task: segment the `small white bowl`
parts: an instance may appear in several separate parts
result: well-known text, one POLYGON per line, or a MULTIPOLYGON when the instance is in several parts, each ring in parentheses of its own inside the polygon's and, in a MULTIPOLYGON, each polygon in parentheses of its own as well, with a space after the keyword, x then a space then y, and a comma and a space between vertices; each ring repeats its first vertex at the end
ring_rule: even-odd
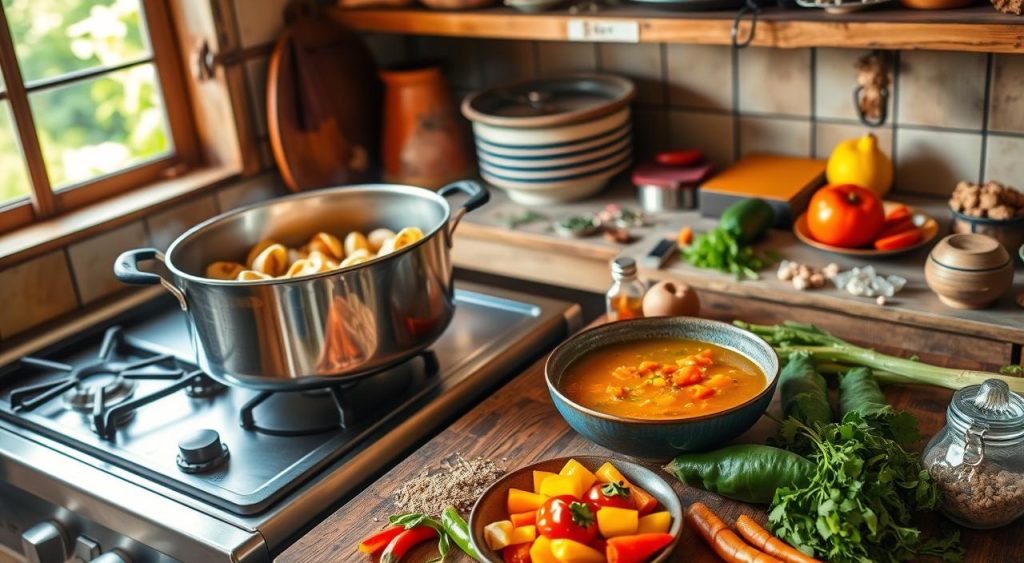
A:
POLYGON ((478 151, 478 159, 480 163, 492 167, 510 168, 514 170, 548 170, 562 168, 568 168, 592 161, 599 160, 619 153, 632 146, 632 137, 628 135, 619 140, 596 150, 591 150, 570 156, 554 157, 550 158, 532 157, 528 158, 497 156, 478 151))
POLYGON ((479 162, 479 167, 482 172, 486 172, 493 176, 500 176, 512 181, 531 181, 538 182, 567 180, 583 175, 598 173, 629 158, 632 152, 632 147, 628 145, 612 154, 594 161, 588 161, 584 164, 559 167, 552 169, 515 169, 495 166, 483 161, 479 162))
POLYGON ((481 177, 490 184, 507 192, 509 196, 515 203, 528 206, 537 206, 578 200, 600 192, 607 184, 610 179, 629 167, 632 161, 631 157, 606 170, 569 179, 549 181, 539 183, 534 181, 519 181, 493 176, 481 169, 481 177))
POLYGON ((590 140, 616 130, 630 122, 631 116, 630 108, 628 106, 618 111, 597 119, 558 127, 522 128, 499 127, 478 122, 473 122, 473 131, 477 140, 499 149, 542 149, 559 148, 577 142, 590 140))

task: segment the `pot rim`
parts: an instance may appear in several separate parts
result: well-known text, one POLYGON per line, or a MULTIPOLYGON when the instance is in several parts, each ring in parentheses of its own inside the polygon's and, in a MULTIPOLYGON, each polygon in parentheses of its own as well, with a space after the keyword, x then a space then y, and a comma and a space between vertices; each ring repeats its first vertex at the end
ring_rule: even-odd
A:
POLYGON ((549 392, 577 411, 590 416, 618 423, 634 425, 673 426, 679 424, 706 421, 745 409, 764 399, 765 395, 773 395, 778 384, 781 360, 778 354, 770 344, 757 334, 725 322, 697 317, 644 317, 640 318, 619 320, 595 326, 576 333, 557 346, 548 356, 545 362, 544 375, 549 392), (768 351, 776 363, 776 373, 769 379, 769 375, 765 372, 766 382, 765 388, 745 402, 717 412, 691 417, 656 419, 648 419, 620 416, 602 412, 583 406, 567 397, 553 381, 551 365, 554 357, 565 352, 576 340, 596 331, 623 324, 662 323, 670 319, 676 321, 689 321, 694 320, 722 327, 728 330, 740 332, 768 351))
POLYGON ((393 257, 397 257, 412 251, 431 239, 448 224, 451 218, 451 208, 446 199, 435 192, 424 188, 410 185, 382 183, 337 186, 330 188, 293 194, 244 206, 212 217, 192 227, 183 233, 172 242, 165 254, 165 265, 175 277, 194 283, 211 286, 244 287, 282 285, 297 281, 306 281, 325 278, 379 264, 393 257), (274 278, 263 280, 218 280, 188 273, 175 266, 174 255, 179 246, 201 234, 215 225, 230 218, 252 210, 271 206, 283 201, 290 201, 349 192, 390 192, 429 199, 441 205, 444 212, 442 220, 419 240, 403 247, 388 255, 343 268, 288 278, 274 278))

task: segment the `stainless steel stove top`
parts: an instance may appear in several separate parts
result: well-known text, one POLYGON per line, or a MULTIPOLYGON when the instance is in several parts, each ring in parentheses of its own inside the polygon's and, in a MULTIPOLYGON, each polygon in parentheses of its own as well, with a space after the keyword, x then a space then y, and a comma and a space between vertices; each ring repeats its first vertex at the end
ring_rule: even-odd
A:
POLYGON ((393 369, 342 388, 272 394, 219 386, 195 369, 185 317, 168 301, 159 299, 32 354, 32 358, 0 368, 0 525, 0 543, 18 551, 24 531, 43 521, 57 525, 69 554, 79 536, 99 545, 101 553, 117 548, 133 561, 267 560, 325 511, 341 503, 353 488, 375 476, 512 372, 545 351, 579 323, 577 307, 560 302, 459 283, 455 317, 449 329, 428 353, 393 369))

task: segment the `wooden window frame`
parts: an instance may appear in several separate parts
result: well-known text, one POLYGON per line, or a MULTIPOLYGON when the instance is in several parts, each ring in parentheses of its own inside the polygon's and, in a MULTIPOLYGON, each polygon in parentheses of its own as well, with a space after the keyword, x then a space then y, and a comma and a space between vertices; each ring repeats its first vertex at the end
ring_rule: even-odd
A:
POLYGON ((29 199, 0 206, 0 234, 101 200, 146 184, 177 175, 202 163, 184 71, 170 7, 165 0, 139 0, 151 51, 148 56, 111 66, 92 68, 50 79, 40 80, 27 87, 18 64, 16 51, 4 9, 0 4, 0 69, 4 73, 6 90, 0 94, 0 99, 8 99, 15 131, 28 172, 30 187, 29 199), (53 191, 49 180, 29 103, 29 93, 84 81, 139 64, 153 64, 169 131, 173 144, 172 152, 121 170, 53 191))

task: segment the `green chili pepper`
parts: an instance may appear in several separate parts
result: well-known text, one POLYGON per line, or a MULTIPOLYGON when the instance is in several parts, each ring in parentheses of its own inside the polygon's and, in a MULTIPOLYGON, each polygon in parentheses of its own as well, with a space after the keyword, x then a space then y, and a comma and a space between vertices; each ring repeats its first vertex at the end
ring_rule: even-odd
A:
POLYGON ((762 445, 735 445, 712 452, 680 455, 664 468, 688 485, 698 487, 732 499, 754 503, 767 503, 772 501, 776 490, 781 487, 797 487, 806 484, 814 473, 816 465, 800 455, 778 448, 762 445))
POLYGON ((464 552, 476 561, 484 561, 484 559, 476 550, 470 540, 470 534, 468 525, 455 508, 449 505, 442 513, 441 523, 445 532, 456 545, 464 552))
POLYGON ((833 422, 833 414, 829 403, 827 384, 824 378, 815 369, 813 363, 808 354, 794 354, 789 359, 779 378, 782 408, 785 416, 795 418, 807 426, 812 428, 833 422))
POLYGON ((883 392, 869 369, 864 367, 858 367, 840 376, 839 387, 839 401, 840 411, 844 417, 849 413, 855 412, 866 422, 887 437, 905 446, 915 442, 920 436, 918 431, 916 418, 909 413, 895 410, 886 402, 883 392))

